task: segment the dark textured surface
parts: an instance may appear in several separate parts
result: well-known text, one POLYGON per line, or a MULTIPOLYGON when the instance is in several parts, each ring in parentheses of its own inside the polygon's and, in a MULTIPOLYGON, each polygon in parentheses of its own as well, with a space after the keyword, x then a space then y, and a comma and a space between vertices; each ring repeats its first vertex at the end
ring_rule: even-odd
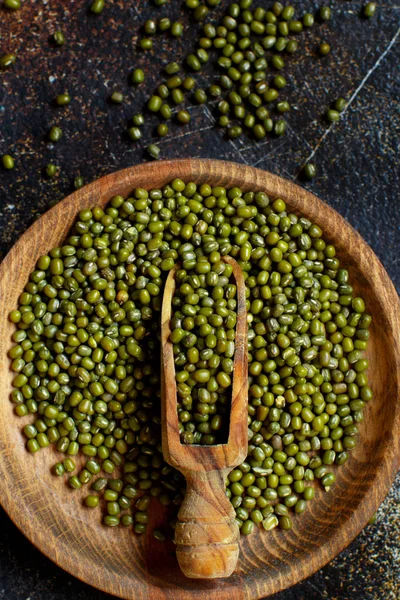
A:
MULTIPOLYGON (((159 78, 160 65, 183 56, 193 36, 187 13, 182 17, 187 33, 179 42, 165 36, 155 40, 155 51, 139 55, 135 48, 139 25, 155 9, 159 16, 181 17, 178 2, 170 1, 170 8, 151 9, 148 0, 114 1, 99 17, 87 14, 87 2, 26 2, 18 14, 0 9, 0 53, 18 51, 18 62, 10 71, 0 73, 0 154, 8 152, 17 158, 15 172, 0 171, 0 253, 4 255, 33 219, 72 190, 72 179, 80 173, 88 181, 143 160, 143 147, 149 142, 155 118, 146 129, 142 144, 133 144, 124 135, 128 119, 139 110, 146 89, 150 90, 159 78), (128 85, 128 74, 138 65, 147 67, 147 84, 136 89, 128 85), (45 142, 46 131, 55 123, 65 131, 62 140, 54 146, 45 142), (49 183, 40 173, 49 161, 61 166, 61 176, 49 183), (59 27, 66 33, 67 45, 57 49, 48 44, 49 35, 59 27), (56 108, 51 104, 56 95, 67 89, 73 98, 69 108, 56 108), (107 99, 115 88, 123 91, 127 100, 121 107, 108 104, 107 99)), ((160 144, 163 158, 194 156, 226 159, 247 163, 293 179, 310 155, 318 166, 318 177, 306 186, 342 213, 376 251, 399 290, 400 284, 398 211, 400 207, 399 186, 400 95, 399 74, 400 4, 394 0, 382 0, 375 19, 367 21, 359 17, 363 2, 338 0, 327 2, 334 10, 333 20, 301 36, 302 54, 289 60, 285 74, 291 82, 286 97, 292 102, 288 134, 282 139, 267 138, 259 144, 246 137, 231 142, 224 140, 223 133, 214 127, 214 113, 207 108, 196 106, 189 108, 193 119, 188 127, 174 125, 160 144), (339 124, 328 127, 322 116, 328 104, 341 95, 351 100, 339 124), (316 57, 315 48, 322 39, 331 43, 332 53, 325 58, 316 57)), ((377 524, 369 526, 339 557, 305 582, 276 596, 273 600, 398 600, 400 596, 400 480, 399 476, 379 513, 377 524)), ((89 587, 65 573, 38 552, 0 510, 0 600, 63 600, 73 596, 77 600, 104 600, 110 597, 89 587)), ((301 11, 315 8, 316 2, 301 1, 301 11)), ((271 3, 259 0, 258 4, 267 6, 271 3)))

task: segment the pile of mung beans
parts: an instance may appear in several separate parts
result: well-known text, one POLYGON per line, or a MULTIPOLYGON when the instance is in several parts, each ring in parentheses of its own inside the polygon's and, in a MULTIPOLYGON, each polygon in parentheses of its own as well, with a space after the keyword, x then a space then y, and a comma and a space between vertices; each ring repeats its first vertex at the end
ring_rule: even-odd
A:
MULTIPOLYGON (((290 103, 282 97, 288 82, 283 73, 292 55, 302 50, 298 36, 318 23, 323 25, 332 18, 332 12, 329 6, 322 6, 314 13, 308 12, 297 16, 295 5, 272 2, 268 7, 256 6, 253 0, 239 0, 228 4, 220 18, 213 17, 203 25, 193 49, 181 63, 171 62, 166 65, 164 77, 147 100, 143 109, 158 116, 160 121, 156 128, 156 135, 161 139, 169 133, 171 119, 182 125, 190 124, 191 114, 187 109, 188 102, 209 107, 215 114, 217 125, 225 130, 228 139, 235 139, 245 133, 256 140, 262 140, 268 135, 283 136, 287 128, 285 117, 291 109, 290 103)), ((174 24, 166 17, 146 20, 143 27, 145 37, 140 40, 141 50, 153 50, 152 36, 171 30, 174 24)), ((201 22, 206 20, 211 10, 220 4, 220 0, 186 0, 185 6, 191 9, 195 20, 201 22)), ((134 141, 141 140, 145 117, 141 112, 132 117, 133 126, 128 127, 128 135, 134 141)), ((314 53, 320 60, 331 52, 331 46, 322 37, 327 31, 323 26, 314 53)), ((331 123, 338 122, 348 103, 343 97, 336 100, 340 108, 326 111, 326 118, 331 123)), ((309 180, 314 178, 317 172, 315 164, 308 162, 301 167, 301 176, 309 180)), ((161 158, 161 148, 153 142, 147 146, 147 154, 154 159, 161 158)), ((132 82, 139 85, 145 81, 145 72, 137 67, 132 74, 132 82)), ((373 16, 376 7, 375 3, 367 3, 363 16, 373 16)))
MULTIPOLYGON (((271 199, 262 191, 250 191, 175 180, 161 189, 135 189, 130 198, 114 197, 106 208, 83 209, 63 245, 40 257, 9 319, 17 325, 9 354, 14 375, 11 398, 17 414, 28 422, 23 426, 28 451, 35 453, 53 443, 60 455, 53 473, 65 478, 71 488, 88 490, 84 503, 87 507, 106 506, 103 521, 106 526, 133 526, 135 532, 144 533, 152 500, 178 508, 184 496, 184 478, 164 462, 161 450, 160 409, 160 313, 164 283, 169 271, 180 262, 182 283, 176 295, 173 333, 177 346, 196 329, 198 357, 191 342, 176 353, 176 371, 191 393, 193 405, 179 407, 183 442, 213 443, 230 402, 226 393, 232 357, 232 332, 235 326, 235 293, 226 265, 223 273, 221 258, 230 254, 239 264, 245 276, 248 319, 248 354, 249 360, 248 455, 245 461, 231 472, 227 481, 227 494, 234 506, 241 532, 248 535, 259 522, 267 531, 277 526, 289 530, 294 513, 302 513, 315 493, 317 480, 328 491, 335 482, 335 470, 346 462, 356 442, 364 407, 372 397, 366 373, 368 362, 363 356, 369 336, 370 316, 366 313, 363 299, 354 295, 347 271, 340 267, 334 246, 324 241, 320 227, 290 212, 282 198, 271 199), (207 378, 216 381, 208 395, 200 391, 207 378), (192 374, 199 357, 201 369, 192 374), (212 311, 203 311, 212 298, 212 311), (195 307, 185 315, 184 305, 195 307)), ((163 540, 168 531, 154 531, 155 538, 163 540)))
MULTIPOLYGON (((213 239, 203 244, 204 256, 197 256, 192 243, 183 248, 185 255, 184 265, 176 272, 176 291, 172 300, 173 315, 171 321, 171 331, 170 340, 173 344, 175 360, 179 423, 182 443, 199 444, 213 444, 228 441, 230 401, 232 394, 232 385, 233 361, 235 349, 235 330, 237 317, 236 284, 230 280, 233 270, 231 265, 222 261, 218 246, 213 239)), ((188 202, 189 210, 202 211, 201 203, 191 198, 188 202)), ((207 223, 199 227, 207 231, 207 223)))
MULTIPOLYGON (((323 25, 332 18, 331 7, 323 5, 314 13, 308 12, 296 16, 296 6, 275 1, 266 7, 254 5, 253 0, 240 0, 224 5, 224 14, 212 12, 222 0, 185 0, 184 6, 190 10, 195 21, 202 23, 199 35, 191 27, 190 38, 185 45, 191 47, 193 36, 195 40, 194 47, 181 63, 173 61, 166 64, 161 80, 152 93, 147 95, 142 112, 135 111, 127 130, 127 137, 136 143, 143 138, 143 126, 152 114, 159 118, 155 128, 156 136, 163 139, 170 131, 172 121, 187 126, 191 120, 190 104, 205 105, 215 111, 217 125, 225 130, 228 138, 233 140, 246 133, 256 140, 262 140, 268 135, 283 136, 287 128, 285 117, 291 109, 290 103, 282 97, 288 81, 283 74, 291 55, 302 50, 297 37, 316 23, 323 25), (204 72, 207 63, 211 67, 204 72)), ((173 39, 181 38, 186 31, 182 21, 173 21, 155 11, 154 16, 141 24, 139 29, 138 54, 154 51, 153 39, 159 35, 169 35, 173 39)), ((333 103, 334 107, 325 111, 326 119, 332 124, 338 122, 347 105, 345 98, 338 98, 333 103)), ((136 87, 145 83, 146 72, 138 57, 129 81, 136 87)), ((87 19, 96 18, 108 8, 106 0, 93 0, 88 4, 87 19)), ((322 28, 314 50, 320 61, 331 52, 331 46, 322 38, 326 28, 322 28)), ((15 51, 0 55, 0 71, 13 68, 18 59, 15 51)), ((60 49, 69 42, 62 30, 55 30, 49 40, 52 46, 60 49)), ((63 135, 62 127, 58 124, 52 126, 47 133, 47 142, 58 143, 63 135)), ((50 182, 60 174, 60 167, 50 162, 41 172, 50 182)), ((303 178, 310 180, 317 175, 315 163, 307 162, 300 169, 303 178)), ((119 89, 115 89, 107 99, 115 105, 123 105, 127 96, 119 89)), ((146 156, 158 160, 161 156, 161 147, 152 141, 146 147, 146 156)), ((6 170, 14 170, 16 162, 12 154, 4 153, 1 157, 1 165, 6 170)), ((3 9, 8 12, 18 12, 21 7, 21 0, 3 0, 3 9)), ((360 15, 366 20, 374 16, 377 7, 375 2, 367 2, 360 15)), ((67 91, 55 97, 54 104, 60 107, 69 105, 71 97, 67 91)), ((77 190, 85 183, 81 175, 74 178, 74 186, 77 190)), ((168 0, 153 0, 156 7, 163 7, 168 0)))
MULTIPOLYGON (((287 58, 298 50, 299 44, 294 37, 313 26, 315 21, 323 23, 331 19, 331 9, 323 5, 315 16, 311 13, 305 13, 300 19, 295 16, 295 7, 277 2, 272 3, 269 10, 259 6, 255 7, 252 0, 241 0, 236 3, 230 3, 220 20, 204 24, 193 52, 189 53, 182 64, 174 62, 168 64, 165 69, 167 78, 159 84, 147 102, 147 110, 158 115, 162 119, 157 128, 157 136, 164 137, 169 131, 167 123, 174 115, 180 124, 190 123, 190 113, 181 105, 189 99, 196 104, 216 104, 218 125, 226 129, 229 138, 234 139, 246 132, 259 141, 272 132, 278 137, 286 132, 286 122, 283 117, 291 108, 289 103, 280 96, 288 81, 282 74, 287 58), (198 76, 209 61, 212 65, 212 73, 202 77, 203 82, 209 80, 205 88, 199 87, 197 79, 184 73, 185 68, 198 76)), ((196 20, 203 21, 211 8, 219 3, 210 2, 210 8, 196 0, 188 0, 185 5, 192 9, 196 20)), ((145 34, 156 34, 165 19, 151 19, 144 23, 145 34)), ((133 115, 134 126, 128 132, 132 140, 141 139, 141 130, 135 123, 139 115, 133 115)), ((132 81, 136 84, 145 81, 142 69, 135 69, 132 81)), ((159 158, 160 150, 156 144, 150 144, 148 152, 152 158, 159 158)), ((331 50, 328 44, 320 43, 320 54, 325 55, 331 50)), ((145 45, 144 49, 151 49, 153 43, 145 45)), ((310 178, 311 171, 305 175, 310 178)))

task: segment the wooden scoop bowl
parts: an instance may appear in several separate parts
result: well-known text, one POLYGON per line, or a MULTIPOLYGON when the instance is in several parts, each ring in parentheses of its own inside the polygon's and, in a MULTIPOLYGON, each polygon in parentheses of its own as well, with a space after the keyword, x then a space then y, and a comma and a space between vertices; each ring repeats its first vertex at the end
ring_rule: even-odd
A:
MULTIPOLYGON (((384 498, 400 466, 400 303, 394 287, 378 258, 357 232, 334 210, 311 193, 289 181, 272 174, 246 165, 212 160, 186 159, 143 164, 110 174, 78 190, 38 219, 18 241, 0 266, 0 502, 13 521, 43 553, 73 575, 110 594, 129 600, 258 600, 293 585, 310 575, 336 556, 359 534, 384 498), (237 186, 245 191, 257 189, 265 192, 272 198, 283 198, 290 210, 304 215, 322 228, 325 239, 334 244, 343 267, 349 269, 351 286, 365 299, 368 312, 374 315, 367 355, 370 362, 369 375, 375 398, 365 408, 365 419, 360 425, 360 441, 347 462, 337 472, 337 480, 331 492, 326 493, 316 486, 316 498, 303 514, 294 516, 292 530, 267 532, 258 529, 240 540, 240 558, 235 572, 227 579, 191 579, 184 576, 177 563, 174 548, 155 540, 150 536, 134 536, 128 528, 110 530, 101 525, 99 513, 81 506, 87 490, 70 491, 62 479, 54 477, 49 470, 62 456, 50 448, 32 456, 27 453, 21 429, 31 419, 15 417, 9 398, 13 376, 7 355, 14 326, 8 319, 8 313, 17 306, 18 298, 38 258, 63 241, 80 210, 98 205, 105 206, 114 195, 128 196, 135 187, 152 188, 165 185, 176 177, 199 184, 237 186)), ((154 510, 149 528, 162 527, 166 517, 154 510)))
POLYGON ((247 317, 244 279, 241 269, 235 260, 230 257, 223 257, 224 261, 232 265, 237 289, 237 316, 231 408, 228 443, 209 446, 181 444, 178 426, 177 397, 173 345, 170 340, 171 301, 175 291, 175 276, 178 265, 169 272, 164 291, 161 322, 162 445, 165 460, 185 476, 187 483, 186 495, 179 512, 175 536, 177 559, 184 574, 191 578, 220 578, 230 576, 236 566, 239 554, 239 530, 235 520, 235 512, 225 492, 225 478, 231 470, 245 459, 247 452, 248 355, 247 350, 247 317))

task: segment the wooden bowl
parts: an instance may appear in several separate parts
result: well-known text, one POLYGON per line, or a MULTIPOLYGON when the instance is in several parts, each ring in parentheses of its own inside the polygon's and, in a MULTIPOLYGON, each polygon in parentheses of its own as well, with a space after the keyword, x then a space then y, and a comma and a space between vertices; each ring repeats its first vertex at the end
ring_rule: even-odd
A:
POLYGON ((357 536, 384 498, 399 467, 400 413, 399 393, 400 365, 399 340, 399 299, 387 274, 372 250, 342 217, 312 194, 290 182, 265 172, 247 166, 218 161, 186 159, 177 161, 144 164, 106 176, 74 193, 37 220, 15 245, 0 267, 0 501, 11 518, 31 542, 58 565, 80 579, 107 592, 128 600, 204 600, 255 600, 287 588, 310 575, 336 556, 357 536), (319 491, 305 513, 295 517, 292 531, 258 531, 241 541, 238 569, 229 579, 208 581, 186 579, 180 571, 172 547, 155 541, 151 535, 139 537, 124 529, 110 530, 100 525, 99 512, 85 509, 81 504, 84 493, 69 490, 64 482, 49 473, 58 456, 52 449, 33 456, 26 452, 24 439, 19 430, 29 419, 15 417, 9 399, 12 377, 7 356, 14 327, 7 318, 9 311, 17 306, 17 300, 39 256, 46 253, 64 239, 79 210, 98 204, 104 206, 112 196, 119 194, 126 196, 137 186, 150 188, 164 185, 175 177, 194 182, 262 190, 273 198, 282 197, 291 209, 305 215, 322 227, 325 238, 335 244, 343 266, 350 268, 351 283, 362 295, 373 318, 368 355, 370 362, 369 375, 375 398, 367 406, 359 443, 348 462, 339 470, 337 482, 330 493, 319 491))

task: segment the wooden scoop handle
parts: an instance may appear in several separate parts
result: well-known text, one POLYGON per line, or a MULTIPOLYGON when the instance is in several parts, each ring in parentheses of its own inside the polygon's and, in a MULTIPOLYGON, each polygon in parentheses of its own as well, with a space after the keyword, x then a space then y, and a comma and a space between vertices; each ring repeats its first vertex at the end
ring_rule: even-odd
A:
POLYGON ((187 484, 186 495, 179 512, 175 535, 177 558, 181 569, 186 576, 192 578, 203 578, 207 579, 229 577, 235 569, 238 560, 239 550, 239 528, 235 521, 235 512, 225 492, 225 478, 230 469, 225 469, 220 471, 190 472, 185 473, 187 484))

